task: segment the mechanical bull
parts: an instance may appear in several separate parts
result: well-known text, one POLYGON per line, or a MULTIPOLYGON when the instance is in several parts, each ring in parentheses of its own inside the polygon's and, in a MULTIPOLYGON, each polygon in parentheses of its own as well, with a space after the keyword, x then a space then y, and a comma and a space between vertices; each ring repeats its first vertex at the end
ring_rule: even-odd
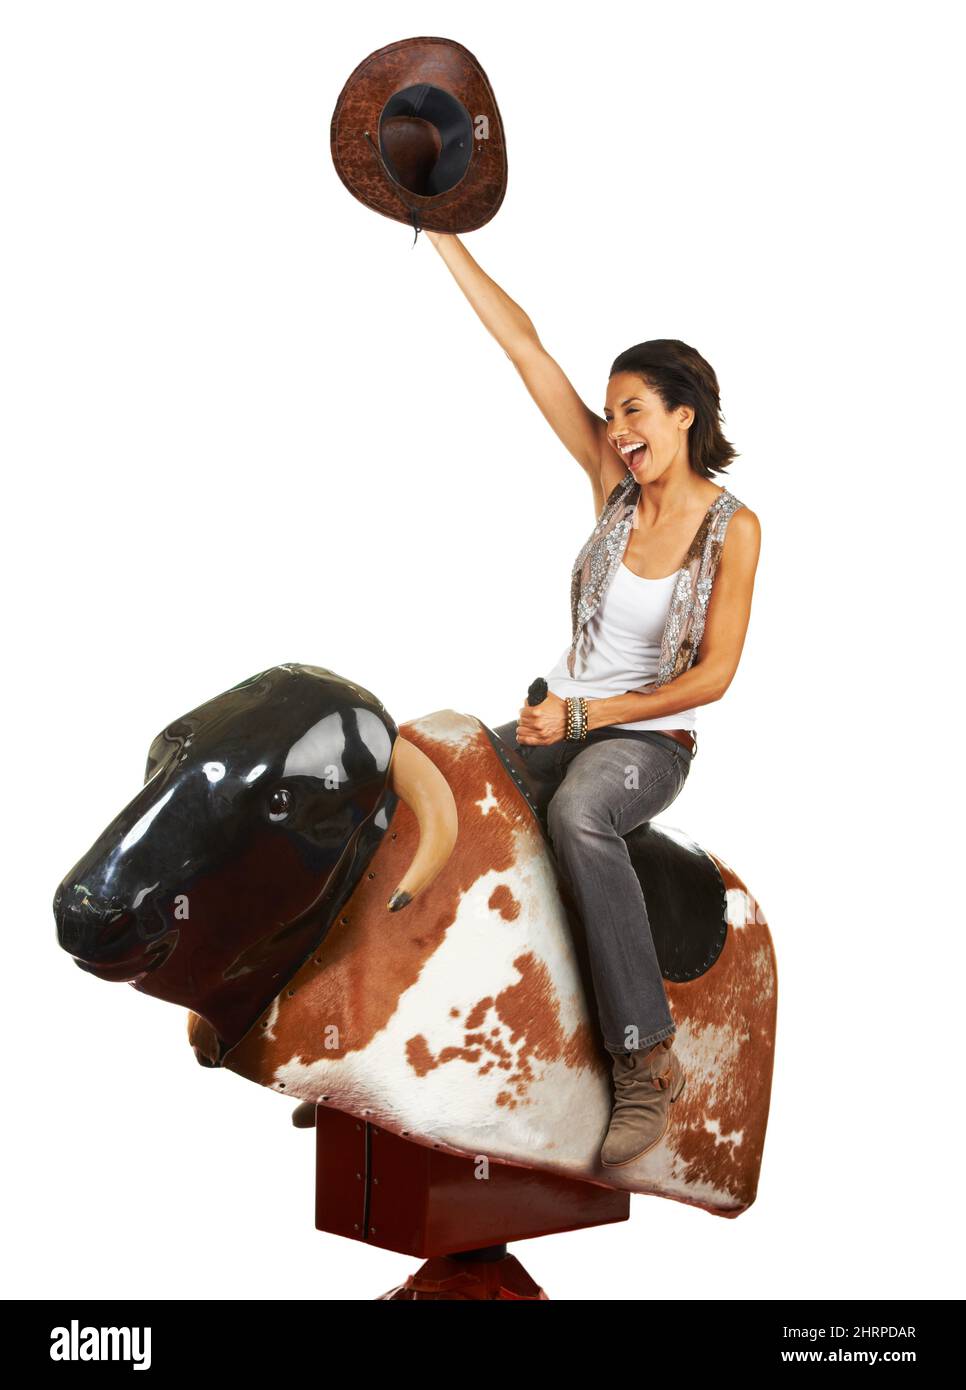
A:
POLYGON ((735 1217, 755 1200, 769 1106, 776 1016, 776 968, 770 933, 756 902, 730 868, 677 832, 647 824, 625 837, 641 882, 677 1028, 676 1048, 689 1080, 661 1144, 633 1165, 604 1170, 597 1159, 611 1106, 609 1059, 600 1040, 581 927, 555 866, 542 808, 523 761, 476 718, 447 709, 397 727, 375 695, 323 668, 287 663, 252 677, 169 725, 151 745, 144 787, 61 883, 54 906, 60 943, 84 970, 189 1008, 189 1037, 199 1062, 222 1066, 294 1099, 333 1107, 421 1145, 693 1204, 718 1215, 735 1217))

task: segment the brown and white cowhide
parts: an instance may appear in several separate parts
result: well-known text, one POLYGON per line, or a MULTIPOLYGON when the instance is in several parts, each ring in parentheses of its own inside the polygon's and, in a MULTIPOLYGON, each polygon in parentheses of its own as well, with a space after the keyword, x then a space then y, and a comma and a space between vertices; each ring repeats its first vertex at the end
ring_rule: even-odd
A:
MULTIPOLYGON (((401 802, 368 871, 324 942, 223 1061, 231 1070, 294 1099, 317 1101, 372 1122, 417 1143, 680 1201, 732 1218, 755 1200, 769 1106, 776 1022, 776 966, 769 929, 754 899, 731 868, 712 855, 725 883, 729 931, 717 962, 694 982, 665 984, 677 1029, 675 1047, 688 1079, 663 1142, 637 1162, 618 1169, 602 1169, 598 1156, 613 1104, 610 1059, 603 1050, 550 853, 533 813, 505 770, 477 718, 445 709, 399 727, 436 764, 454 789, 460 823, 458 843, 445 870, 408 908, 390 914, 385 901, 415 853, 418 834, 413 813, 401 802)), ((203 1056, 210 1030, 193 1014, 188 1029, 197 1053, 203 1056)))

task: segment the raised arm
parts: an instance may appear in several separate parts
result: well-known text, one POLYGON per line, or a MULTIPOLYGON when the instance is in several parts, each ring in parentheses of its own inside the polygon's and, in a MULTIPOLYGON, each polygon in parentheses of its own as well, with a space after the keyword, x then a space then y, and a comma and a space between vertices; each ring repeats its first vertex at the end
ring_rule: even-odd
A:
POLYGON ((610 449, 606 439, 606 422, 584 403, 559 365, 545 350, 528 315, 477 263, 457 236, 426 230, 427 234, 481 321, 516 367, 530 395, 564 446, 590 477, 594 490, 598 513, 604 501, 601 480, 601 466, 610 449))

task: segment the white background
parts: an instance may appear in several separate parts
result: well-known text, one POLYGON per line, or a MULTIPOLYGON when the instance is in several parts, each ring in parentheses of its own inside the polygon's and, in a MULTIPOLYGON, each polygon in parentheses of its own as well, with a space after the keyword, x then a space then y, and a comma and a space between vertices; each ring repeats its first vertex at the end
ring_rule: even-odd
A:
POLYGON ((509 188, 498 216, 465 243, 525 310, 586 401, 601 409, 610 361, 632 343, 667 335, 696 345, 720 376, 726 433, 741 453, 727 484, 762 520, 763 546, 746 652, 725 700, 699 711, 700 753, 684 792, 664 817, 736 867, 771 922, 779 968, 778 1047, 758 1202, 734 1222, 663 1200, 635 1197, 630 1222, 513 1247, 554 1299, 961 1297, 962 1063, 961 760, 950 669, 960 645, 962 318, 958 54, 952 5, 676 3, 611 7, 565 4, 33 3, 6 4, 0 34, 6 630, 4 1279, 9 1297, 370 1298, 405 1277, 414 1262, 313 1230, 313 1135, 290 1128, 290 1102, 192 1059, 182 1010, 81 973, 56 945, 50 904, 56 884, 139 787, 149 740, 170 720, 262 668, 287 660, 324 665, 375 690, 399 723, 447 706, 501 724, 569 641, 569 565, 594 522, 591 492, 425 239, 357 204, 336 177, 327 148, 330 114, 346 76, 371 50, 416 33, 458 38, 486 68, 507 126, 509 188))

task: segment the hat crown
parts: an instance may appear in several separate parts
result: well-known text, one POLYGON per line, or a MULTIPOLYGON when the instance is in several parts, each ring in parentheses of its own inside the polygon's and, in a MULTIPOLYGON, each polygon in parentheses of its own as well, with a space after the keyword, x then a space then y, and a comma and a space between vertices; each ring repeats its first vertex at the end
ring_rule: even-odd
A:
POLYGON ((421 83, 392 94, 380 114, 379 134, 381 152, 391 175, 410 192, 429 197, 448 191, 458 183, 467 170, 473 151, 473 122, 464 105, 450 93, 429 83, 421 83))

